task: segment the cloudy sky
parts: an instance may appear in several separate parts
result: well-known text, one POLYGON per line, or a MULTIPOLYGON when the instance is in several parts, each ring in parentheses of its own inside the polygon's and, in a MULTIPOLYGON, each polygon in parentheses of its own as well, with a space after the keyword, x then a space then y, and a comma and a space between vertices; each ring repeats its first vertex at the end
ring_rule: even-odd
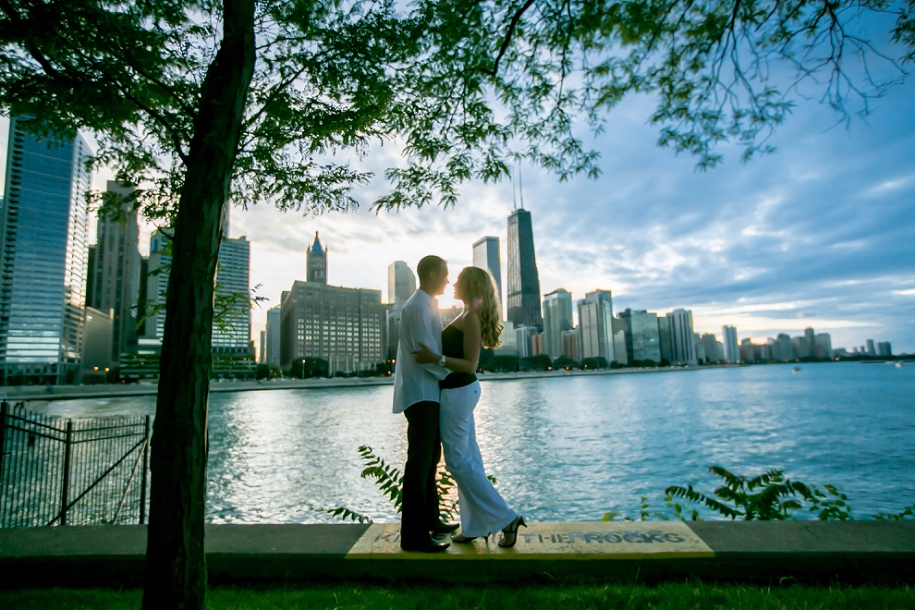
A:
MULTIPOLYGON (((828 107, 804 101, 774 136, 777 153, 741 165, 737 148, 724 148, 725 162, 713 171, 697 172, 694 158, 656 147, 657 131, 646 122, 653 107, 650 98, 633 97, 612 113, 607 133, 589 140, 601 153, 602 177, 560 183, 555 176, 528 166, 522 169, 524 207, 531 212, 542 293, 565 287, 576 299, 596 288, 613 290, 615 313, 628 307, 664 313, 680 307, 693 310, 696 331, 719 334, 722 324, 736 325, 739 337, 761 340, 785 331, 793 336, 809 326, 832 335, 834 346, 851 349, 870 339, 892 342, 895 353, 915 351, 915 83, 909 82, 872 104, 872 113, 845 126, 828 107)), ((279 212, 265 205, 233 209, 230 234, 251 240, 251 281, 270 302, 253 313, 253 337, 258 339, 268 308, 278 303, 280 292, 305 277, 306 250, 317 231, 329 252, 329 282, 335 285, 380 289, 386 299, 386 266, 394 260, 406 260, 413 269, 421 256, 433 252, 446 258, 454 271, 471 262, 471 244, 484 234, 501 237, 504 276, 506 220, 513 208, 513 184, 468 184, 458 205, 453 209, 425 208, 375 215, 367 204, 385 186, 381 180, 356 194, 366 203, 357 212, 311 217, 279 212)), ((380 171, 386 159, 368 158, 364 167, 380 171)), ((442 304, 451 305, 450 290, 442 304)))
MULTIPOLYGON (((655 103, 646 96, 630 97, 610 115, 606 133, 585 140, 601 153, 602 177, 561 183, 555 176, 527 165, 523 169, 523 203, 532 215, 542 293, 565 287, 577 299, 596 287, 613 291, 615 313, 628 307, 664 313, 680 307, 693 310, 696 331, 720 334, 722 324, 736 325, 739 337, 762 341, 779 333, 800 334, 805 327, 832 334, 834 348, 862 346, 866 339, 891 342, 895 353, 915 351, 915 78, 871 104, 871 113, 846 124, 827 106, 799 99, 797 109, 771 139, 778 152, 741 165, 739 148, 724 147, 725 163, 706 173, 695 171, 696 158, 656 147, 658 131, 647 122, 655 103)), ((334 285, 379 289, 386 300, 386 268, 394 260, 405 260, 413 269, 420 257, 431 252, 447 258, 454 273, 472 260, 471 244, 484 234, 501 237, 504 278, 506 221, 513 208, 513 183, 466 185, 457 207, 413 209, 375 215, 368 204, 386 188, 380 179, 355 194, 364 204, 355 212, 314 217, 279 212, 265 204, 232 209, 231 237, 245 236, 251 241, 251 282, 269 301, 253 312, 252 338, 257 341, 269 308, 279 303, 280 293, 305 276, 306 251, 318 230, 329 255, 329 282, 334 285)), ((389 145, 358 164, 379 175, 394 161, 389 145)), ((96 175, 95 186, 104 188, 105 175, 96 175)), ((148 226, 140 249, 148 249, 148 226)), ((441 303, 452 305, 450 290, 441 303)))

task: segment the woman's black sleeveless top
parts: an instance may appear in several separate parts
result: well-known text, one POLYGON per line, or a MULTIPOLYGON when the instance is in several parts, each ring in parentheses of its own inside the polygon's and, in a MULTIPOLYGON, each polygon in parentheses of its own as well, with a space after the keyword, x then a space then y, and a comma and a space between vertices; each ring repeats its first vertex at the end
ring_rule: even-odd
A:
MULTIPOLYGON (((443 355, 454 358, 464 358, 463 342, 464 335, 462 330, 455 327, 449 324, 442 332, 442 337, 443 355)), ((470 373, 452 372, 443 380, 439 381, 440 389, 451 389, 463 387, 469 385, 477 380, 475 374, 470 373)))

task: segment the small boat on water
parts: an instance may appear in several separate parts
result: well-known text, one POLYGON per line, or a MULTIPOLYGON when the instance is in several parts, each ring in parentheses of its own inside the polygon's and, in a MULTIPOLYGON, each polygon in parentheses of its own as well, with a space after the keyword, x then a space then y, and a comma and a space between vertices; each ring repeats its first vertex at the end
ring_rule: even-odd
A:
POLYGON ((796 366, 794 367, 792 372, 795 374, 800 373, 802 369, 800 367, 796 366))
POLYGON ((901 368, 899 369, 906 368, 906 367, 905 363, 902 361, 897 361, 895 365, 896 368, 901 368))

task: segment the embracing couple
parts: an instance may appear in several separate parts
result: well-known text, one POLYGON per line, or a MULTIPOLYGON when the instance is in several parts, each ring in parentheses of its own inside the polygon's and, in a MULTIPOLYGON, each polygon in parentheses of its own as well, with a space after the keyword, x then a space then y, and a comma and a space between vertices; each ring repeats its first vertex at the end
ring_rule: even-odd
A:
POLYGON ((443 448, 446 465, 458 486, 461 532, 450 539, 456 543, 466 543, 502 531, 499 547, 513 547, 524 518, 507 505, 486 476, 475 434, 473 411, 480 398, 480 385, 475 375, 482 347, 494 348, 499 346, 501 314, 494 281, 487 271, 478 267, 465 267, 454 284, 455 298, 463 302, 463 312, 443 330, 436 297, 442 295, 449 282, 447 262, 436 256, 426 256, 417 264, 420 287, 404 305, 400 325, 394 385, 394 413, 405 413, 408 423, 408 454, 404 472, 400 546, 405 551, 438 552, 446 550, 450 543, 439 541, 435 537, 456 532, 458 525, 441 522, 436 489, 436 472, 443 448))

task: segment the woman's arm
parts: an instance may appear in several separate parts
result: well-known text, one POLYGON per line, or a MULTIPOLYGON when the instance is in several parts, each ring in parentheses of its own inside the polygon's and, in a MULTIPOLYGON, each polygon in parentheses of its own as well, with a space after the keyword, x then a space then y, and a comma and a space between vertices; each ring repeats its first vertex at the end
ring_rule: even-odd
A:
MULTIPOLYGON (((446 357, 444 366, 452 372, 476 373, 479 357, 481 350, 481 325, 478 315, 470 312, 464 319, 463 333, 464 337, 464 358, 446 357)), ((441 355, 436 353, 424 344, 420 343, 421 349, 412 352, 417 363, 423 364, 440 362, 441 355)))

